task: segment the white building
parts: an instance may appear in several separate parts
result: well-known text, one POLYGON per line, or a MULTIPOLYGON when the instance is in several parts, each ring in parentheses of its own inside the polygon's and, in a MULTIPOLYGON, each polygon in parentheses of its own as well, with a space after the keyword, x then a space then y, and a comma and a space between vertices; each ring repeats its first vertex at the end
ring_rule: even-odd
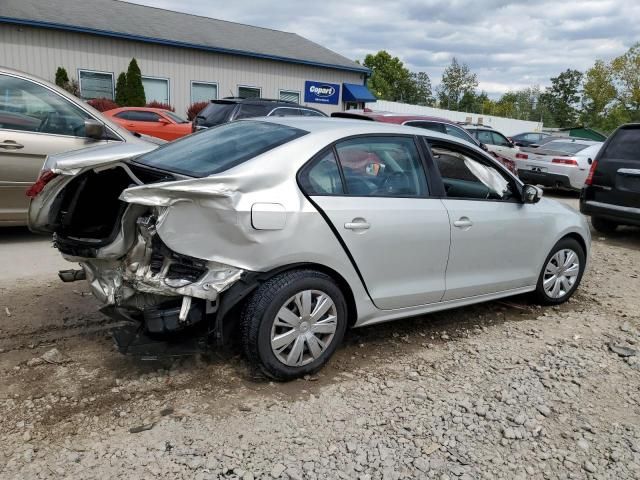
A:
POLYGON ((70 77, 78 79, 83 98, 114 98, 116 80, 120 72, 126 72, 130 59, 135 58, 141 70, 147 101, 155 100, 173 105, 177 113, 184 115, 190 103, 230 96, 280 98, 318 108, 328 113, 352 107, 363 107, 365 102, 376 101, 364 85, 368 69, 326 48, 295 34, 154 8, 113 0, 0 0, 0 65, 16 69, 53 81, 58 67, 65 67, 70 77))

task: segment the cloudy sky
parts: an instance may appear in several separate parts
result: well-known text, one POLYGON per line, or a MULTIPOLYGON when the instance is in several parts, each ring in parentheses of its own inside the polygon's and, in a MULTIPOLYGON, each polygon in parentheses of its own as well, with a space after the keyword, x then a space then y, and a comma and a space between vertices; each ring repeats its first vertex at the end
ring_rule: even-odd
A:
POLYGON ((575 68, 583 71, 591 66, 596 58, 609 59, 621 54, 640 39, 640 1, 636 0, 407 0, 325 0, 312 2, 291 0, 132 0, 137 3, 297 33, 352 59, 363 59, 366 54, 384 49, 397 56, 412 70, 427 72, 436 86, 444 68, 453 56, 466 63, 478 74, 480 88, 495 96, 506 91, 536 84, 547 86, 549 78, 568 68, 575 68))

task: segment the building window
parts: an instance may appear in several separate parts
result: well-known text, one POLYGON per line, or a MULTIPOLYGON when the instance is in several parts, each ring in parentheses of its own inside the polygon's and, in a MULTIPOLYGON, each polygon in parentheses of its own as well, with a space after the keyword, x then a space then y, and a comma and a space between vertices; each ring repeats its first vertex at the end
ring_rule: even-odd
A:
POLYGON ((248 98, 257 98, 261 97, 261 88, 257 87, 243 86, 239 86, 238 89, 238 95, 239 97, 248 98))
POLYGON ((78 72, 81 96, 85 99, 106 98, 112 100, 114 99, 114 80, 113 73, 84 70, 79 69, 78 72))
POLYGON ((300 92, 296 91, 286 90, 280 90, 279 93, 279 99, 285 101, 289 101, 298 104, 300 103, 300 92))
POLYGON ((170 104, 169 91, 169 80, 164 78, 150 77, 146 77, 142 76, 142 82, 145 93, 146 103, 154 101, 167 104, 170 104))
POLYGON ((191 81, 191 103, 202 102, 209 102, 210 100, 214 100, 218 98, 218 87, 217 83, 207 82, 191 81))

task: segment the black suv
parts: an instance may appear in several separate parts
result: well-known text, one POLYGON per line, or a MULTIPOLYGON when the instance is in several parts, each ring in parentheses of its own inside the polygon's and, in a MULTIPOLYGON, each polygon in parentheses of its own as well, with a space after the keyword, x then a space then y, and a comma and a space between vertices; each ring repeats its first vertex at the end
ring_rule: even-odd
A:
POLYGON ((592 224, 596 230, 605 233, 613 232, 620 225, 640 225, 640 123, 621 125, 605 142, 593 162, 580 198, 580 210, 583 214, 590 215, 592 224))
POLYGON ((324 113, 314 108, 306 107, 290 101, 259 98, 249 98, 233 97, 219 100, 211 100, 209 104, 195 117, 192 123, 192 131, 196 131, 202 129, 225 123, 236 119, 269 116, 318 116, 327 117, 324 113))

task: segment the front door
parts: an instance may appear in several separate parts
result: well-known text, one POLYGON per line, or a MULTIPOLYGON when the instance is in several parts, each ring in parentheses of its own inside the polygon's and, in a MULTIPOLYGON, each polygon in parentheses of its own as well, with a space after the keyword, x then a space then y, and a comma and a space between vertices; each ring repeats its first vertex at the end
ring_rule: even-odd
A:
POLYGON ((84 137, 84 120, 91 117, 60 95, 39 84, 26 79, 9 75, 0 75, 0 225, 25 225, 28 206, 28 199, 25 195, 26 190, 37 178, 47 155, 78 149, 95 144, 94 140, 84 137))
POLYGON ((375 305, 381 309, 393 309, 427 304, 440 301, 445 291, 445 273, 449 251, 450 227, 447 213, 440 199, 429 198, 422 160, 412 136, 363 136, 341 141, 332 149, 319 156, 303 173, 303 188, 326 215, 351 256, 375 305))
POLYGON ((532 262, 530 258, 545 258, 545 242, 540 242, 539 237, 544 231, 544 220, 534 205, 521 203, 513 179, 479 155, 474 158, 474 153, 440 141, 432 145, 433 157, 443 181, 447 198, 443 200, 451 221, 451 247, 446 274, 446 292, 443 300, 453 300, 510 290, 535 284, 538 276, 537 262, 532 262))

